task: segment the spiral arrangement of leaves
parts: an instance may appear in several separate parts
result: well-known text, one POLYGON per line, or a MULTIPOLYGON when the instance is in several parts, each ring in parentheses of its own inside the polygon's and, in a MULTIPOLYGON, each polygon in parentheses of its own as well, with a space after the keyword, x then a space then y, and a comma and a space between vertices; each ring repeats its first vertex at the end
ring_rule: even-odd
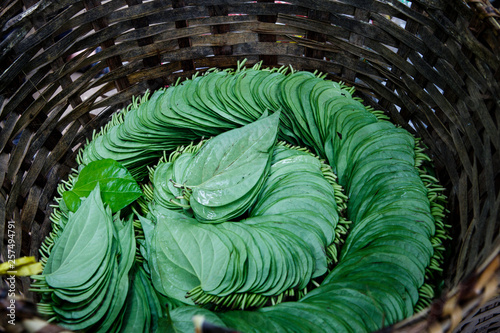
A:
MULTIPOLYGON (((294 72, 291 68, 263 69, 260 64, 245 69, 243 61, 236 70, 212 70, 134 101, 129 107, 114 115, 109 123, 89 141, 78 157, 79 168, 61 185, 52 217, 54 227, 41 249, 44 272, 35 278, 33 288, 43 294, 40 310, 68 328, 101 331, 125 331, 133 326, 125 313, 134 315, 134 323, 144 331, 167 329, 186 331, 191 329, 190 317, 203 313, 211 322, 243 331, 372 331, 405 318, 428 305, 438 287, 447 231, 444 189, 432 175, 432 164, 419 141, 406 131, 390 123, 382 112, 364 106, 349 87, 325 79, 320 73, 294 72), (92 285, 97 279, 90 273, 80 279, 80 285, 70 286, 65 282, 69 273, 56 276, 66 257, 86 252, 63 249, 84 227, 67 227, 82 208, 95 210, 93 221, 84 222, 100 230, 102 224, 107 226, 109 238, 89 272, 101 272, 98 286, 92 285), (83 196, 83 174, 95 161, 111 161, 120 165, 127 193, 133 193, 131 201, 112 207, 106 206, 107 184, 100 183, 103 200, 95 184, 88 185, 83 196), (143 190, 138 193, 131 180, 140 181, 143 190), (90 301, 82 301, 82 293, 96 297, 90 301), (95 302, 109 299, 104 308, 95 302), (99 215, 106 223, 94 222, 99 215), (137 308, 147 308, 137 316, 137 308)), ((79 246, 96 241, 96 232, 78 240, 79 246)))

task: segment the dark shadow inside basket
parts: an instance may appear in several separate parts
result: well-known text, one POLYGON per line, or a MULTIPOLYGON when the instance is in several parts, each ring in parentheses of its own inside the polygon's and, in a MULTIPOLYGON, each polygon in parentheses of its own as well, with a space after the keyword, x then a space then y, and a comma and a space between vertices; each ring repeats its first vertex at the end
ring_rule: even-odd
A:
MULTIPOLYGON (((462 1, 289 1, 148 1, 66 1, 56 2, 7 1, 1 12, 0 75, 0 176, 2 180, 0 211, 4 221, 0 228, 3 235, 2 260, 8 260, 9 221, 14 221, 15 256, 37 255, 40 244, 51 229, 50 212, 57 186, 76 165, 75 158, 78 151, 110 118, 112 114, 130 103, 132 97, 169 85, 212 67, 233 68, 245 58, 249 67, 261 60, 264 67, 292 66, 295 70, 318 71, 327 74, 327 78, 353 86, 366 105, 385 111, 392 121, 423 140, 435 164, 436 176, 446 188, 450 212, 448 218, 453 239, 447 246, 446 290, 459 286, 499 246, 500 140, 499 38, 491 19, 477 14, 477 8, 462 1)), ((28 293, 29 279, 21 278, 18 290, 28 293)))

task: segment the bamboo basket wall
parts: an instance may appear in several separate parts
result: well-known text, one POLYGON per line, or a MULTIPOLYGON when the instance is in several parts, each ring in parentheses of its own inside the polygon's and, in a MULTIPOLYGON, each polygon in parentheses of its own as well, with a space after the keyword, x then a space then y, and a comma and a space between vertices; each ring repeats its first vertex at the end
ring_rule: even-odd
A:
MULTIPOLYGON (((438 177, 447 189, 453 240, 448 246, 449 252, 445 270, 446 292, 425 312, 385 330, 390 331, 442 331, 453 329, 469 332, 498 330, 500 300, 494 298, 499 291, 500 121, 500 34, 499 13, 487 1, 443 0, 417 0, 405 4, 396 0, 229 1, 225 0, 110 0, 58 1, 0 0, 0 199, 0 234, 4 235, 1 250, 2 262, 7 256, 8 222, 15 221, 15 256, 37 255, 40 244, 50 230, 51 203, 56 187, 75 165, 76 154, 93 132, 105 124, 113 113, 130 103, 132 96, 162 87, 210 67, 235 67, 238 61, 247 58, 250 65, 260 61, 266 66, 292 65, 294 69, 327 72, 329 79, 340 80, 356 87, 357 93, 368 104, 385 111, 393 121, 422 139, 429 149, 428 154, 434 159, 438 177), (75 74, 92 65, 84 74, 75 74), (103 51, 93 53, 98 46, 103 51)), ((19 280, 18 288, 28 296, 29 279, 19 280)))

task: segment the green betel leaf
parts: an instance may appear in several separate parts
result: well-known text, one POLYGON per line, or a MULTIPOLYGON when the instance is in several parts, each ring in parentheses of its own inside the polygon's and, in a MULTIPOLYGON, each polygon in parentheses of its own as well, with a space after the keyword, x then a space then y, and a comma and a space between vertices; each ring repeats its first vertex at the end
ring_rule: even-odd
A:
POLYGON ((103 206, 98 186, 96 188, 77 211, 75 214, 71 214, 68 223, 61 236, 55 244, 44 271, 47 283, 54 288, 70 288, 82 285, 93 277, 110 252, 113 234, 111 212, 103 206), (83 264, 86 270, 79 271, 83 264))
MULTIPOLYGON (((253 197, 255 193, 254 188, 259 185, 269 169, 272 152, 277 136, 280 112, 278 112, 243 127, 226 132, 208 141, 194 158, 187 172, 186 185, 193 190, 190 200, 195 201, 198 205, 191 205, 196 215, 200 214, 203 219, 209 220, 211 217, 203 216, 203 208, 197 209, 196 207, 218 207, 226 206, 249 195, 253 197)), ((236 209, 241 209, 241 205, 237 205, 236 209)), ((246 199, 242 201, 247 205, 246 199)))
POLYGON ((63 193, 63 198, 64 200, 62 201, 65 205, 70 211, 75 212, 77 211, 81 204, 81 198, 79 195, 72 191, 67 191, 63 193))
POLYGON ((75 185, 72 190, 63 193, 63 198, 69 210, 75 212, 81 204, 81 197, 86 198, 99 182, 103 202, 109 205, 113 213, 117 212, 131 203, 141 196, 142 192, 136 181, 127 169, 115 160, 109 159, 95 161, 90 163, 82 169, 75 185))
POLYGON ((188 291, 201 284, 208 290, 212 290, 218 287, 224 279, 225 272, 231 265, 231 242, 228 237, 214 229, 210 229, 205 225, 199 223, 195 220, 182 214, 159 207, 154 213, 157 219, 150 250, 150 263, 156 264, 152 276, 152 281, 156 288, 162 290, 166 296, 174 298, 182 302, 191 302, 184 297, 188 291))

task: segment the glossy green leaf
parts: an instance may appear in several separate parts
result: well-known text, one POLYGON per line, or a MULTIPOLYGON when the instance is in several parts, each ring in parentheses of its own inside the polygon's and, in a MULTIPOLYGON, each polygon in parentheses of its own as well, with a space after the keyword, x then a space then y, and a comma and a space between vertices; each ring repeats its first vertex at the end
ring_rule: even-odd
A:
MULTIPOLYGON (((249 206, 249 202, 256 194, 254 190, 267 172, 271 159, 271 153, 276 141, 279 121, 279 112, 240 128, 226 132, 208 141, 196 155, 189 166, 186 175, 186 186, 192 189, 191 202, 196 201, 200 206, 215 207, 223 207, 245 197, 243 206, 249 206), (251 197, 246 197, 248 193, 252 193, 251 197)), ((210 212, 205 213, 202 207, 192 205, 195 215, 199 215, 206 220, 211 220, 210 212)), ((241 205, 237 205, 236 209, 241 209, 241 205)))
POLYGON ((142 195, 142 191, 136 181, 127 169, 114 160, 107 159, 92 162, 83 168, 80 173, 77 182, 71 190, 63 193, 63 198, 68 208, 72 211, 76 211, 81 203, 81 198, 87 197, 97 184, 100 184, 102 198, 104 203, 109 205, 113 213, 123 209, 142 195))

